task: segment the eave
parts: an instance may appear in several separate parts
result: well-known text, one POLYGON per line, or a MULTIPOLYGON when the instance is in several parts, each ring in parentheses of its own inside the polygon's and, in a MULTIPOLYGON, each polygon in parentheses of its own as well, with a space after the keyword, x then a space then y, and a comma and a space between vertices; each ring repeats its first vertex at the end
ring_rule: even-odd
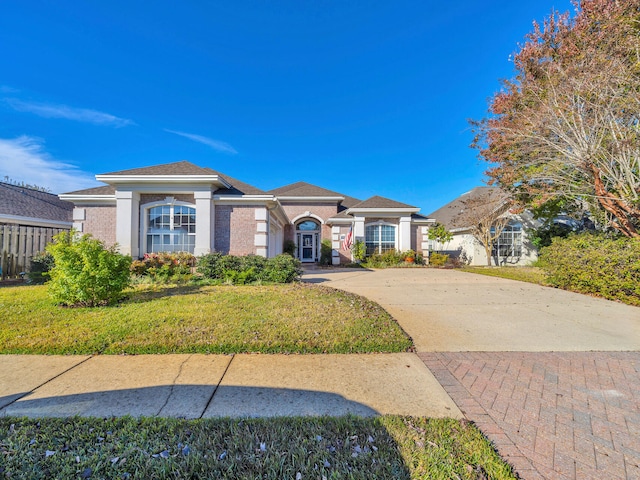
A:
POLYGON ((161 184, 197 184, 214 185, 219 188, 233 188, 229 183, 218 175, 96 175, 96 180, 113 185, 161 184))

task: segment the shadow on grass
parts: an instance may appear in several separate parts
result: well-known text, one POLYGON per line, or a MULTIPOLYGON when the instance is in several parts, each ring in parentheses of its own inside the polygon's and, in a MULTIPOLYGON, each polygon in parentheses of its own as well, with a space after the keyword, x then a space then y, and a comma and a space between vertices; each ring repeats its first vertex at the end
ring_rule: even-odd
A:
POLYGON ((201 292, 205 286, 194 284, 188 284, 184 285, 155 285, 145 286, 144 289, 136 289, 133 291, 127 292, 120 304, 125 303, 144 303, 161 298, 191 294, 195 294, 201 292))
POLYGON ((490 478, 514 478, 487 444, 479 459, 474 459, 465 452, 467 424, 451 419, 436 420, 434 433, 426 433, 430 419, 390 416, 382 417, 372 408, 331 392, 266 387, 187 384, 174 384, 48 396, 36 398, 26 395, 0 410, 0 443, 6 449, 0 473, 17 474, 16 478, 32 478, 24 467, 47 472, 47 478, 70 478, 84 471, 101 478, 129 478, 128 471, 138 472, 136 478, 167 478, 161 474, 169 469, 181 478, 343 478, 361 479, 388 478, 407 480, 411 478, 451 478, 454 471, 466 478, 487 478, 484 466, 499 464, 506 475, 497 475, 490 478), (445 446, 451 436, 455 437, 452 446, 445 446), (410 474, 410 466, 419 470, 410 474))

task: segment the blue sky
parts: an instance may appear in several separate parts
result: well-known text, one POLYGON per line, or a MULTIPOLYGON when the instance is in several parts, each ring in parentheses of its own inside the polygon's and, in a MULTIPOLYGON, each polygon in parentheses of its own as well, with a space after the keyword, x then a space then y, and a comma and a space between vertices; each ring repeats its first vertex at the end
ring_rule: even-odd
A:
POLYGON ((377 194, 420 207, 425 215, 481 183, 485 166, 469 146, 472 136, 467 119, 485 117, 488 99, 500 88, 499 79, 513 76, 510 56, 532 28, 533 19, 541 20, 553 10, 572 10, 569 0, 359 1, 164 1, 44 1, 22 0, 0 4, 0 177, 43 186, 60 193, 96 185, 94 174, 183 160, 210 167, 266 190, 302 180, 363 199, 377 194))

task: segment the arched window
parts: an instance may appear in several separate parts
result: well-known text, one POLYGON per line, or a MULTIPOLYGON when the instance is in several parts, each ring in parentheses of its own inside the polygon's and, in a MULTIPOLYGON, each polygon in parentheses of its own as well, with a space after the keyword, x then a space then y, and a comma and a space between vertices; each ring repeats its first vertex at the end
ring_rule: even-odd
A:
POLYGON ((387 224, 373 224, 365 226, 365 242, 367 255, 384 253, 384 252, 396 249, 396 226, 387 224))
POLYGON ((194 252, 195 242, 196 223, 195 218, 195 208, 184 205, 161 205, 148 208, 147 214, 146 253, 173 252, 194 252))

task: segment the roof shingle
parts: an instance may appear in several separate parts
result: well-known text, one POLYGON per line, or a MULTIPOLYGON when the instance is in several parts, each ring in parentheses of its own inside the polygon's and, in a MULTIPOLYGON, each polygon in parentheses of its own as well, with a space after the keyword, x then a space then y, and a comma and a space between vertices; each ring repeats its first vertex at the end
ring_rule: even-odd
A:
POLYGON ((417 207, 380 196, 373 196, 368 199, 357 204, 351 206, 350 208, 361 208, 382 209, 387 208, 400 209, 404 208, 409 209, 413 209, 417 207))
POLYGON ((38 219, 67 222, 72 222, 72 213, 74 206, 71 202, 60 200, 57 195, 28 188, 0 182, 0 214, 25 217, 38 219))
POLYGON ((500 189, 496 187, 479 186, 461 195, 455 199, 427 216, 427 217, 432 218, 449 230, 468 227, 468 225, 463 225, 457 220, 461 219, 460 214, 465 206, 465 202, 485 196, 489 198, 500 193, 500 189))

